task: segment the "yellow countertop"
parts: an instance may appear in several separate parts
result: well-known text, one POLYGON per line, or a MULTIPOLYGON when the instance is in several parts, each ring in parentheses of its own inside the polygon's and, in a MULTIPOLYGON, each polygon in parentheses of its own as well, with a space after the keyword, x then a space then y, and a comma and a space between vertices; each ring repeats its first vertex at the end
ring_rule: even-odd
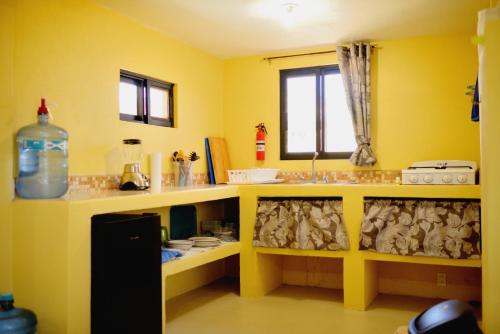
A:
POLYGON ((82 210, 86 212, 90 215, 105 213, 147 209, 203 202, 216 200, 239 196, 239 189, 237 186, 221 185, 201 185, 190 187, 174 187, 164 188, 160 193, 153 193, 150 191, 123 191, 115 190, 100 192, 86 192, 70 193, 58 199, 42 199, 38 200, 17 198, 14 201, 14 207, 18 209, 41 208, 68 208, 82 210))
POLYGON ((161 192, 154 193, 149 190, 141 191, 127 191, 113 190, 97 192, 93 192, 79 191, 71 192, 60 198, 54 199, 40 199, 35 200, 16 197, 14 201, 26 203, 27 202, 76 202, 91 201, 114 200, 140 200, 144 198, 152 199, 159 198, 157 199, 170 198, 176 196, 202 194, 200 195, 219 194, 223 196, 230 193, 234 196, 238 196, 238 189, 244 189, 285 192, 285 194, 296 195, 289 192, 303 192, 318 191, 322 193, 326 191, 357 192, 366 192, 372 194, 386 194, 397 196, 407 194, 413 194, 420 197, 425 194, 434 195, 443 195, 445 199, 448 194, 468 193, 475 197, 479 195, 480 191, 480 185, 409 185, 387 184, 379 184, 363 183, 359 184, 349 183, 332 183, 328 184, 322 183, 282 183, 280 184, 259 184, 237 185, 200 185, 189 187, 164 187, 161 192))

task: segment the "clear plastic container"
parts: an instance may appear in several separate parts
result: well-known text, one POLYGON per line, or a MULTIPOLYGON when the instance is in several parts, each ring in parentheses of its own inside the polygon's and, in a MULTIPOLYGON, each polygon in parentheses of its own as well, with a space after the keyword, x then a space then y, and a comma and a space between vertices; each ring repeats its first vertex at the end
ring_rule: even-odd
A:
POLYGON ((68 133, 63 129, 48 123, 48 111, 45 105, 45 101, 43 98, 41 104, 38 110, 38 122, 20 129, 17 134, 16 141, 18 149, 19 161, 19 171, 16 181, 16 192, 20 197, 27 198, 56 198, 66 194, 68 187, 68 133))

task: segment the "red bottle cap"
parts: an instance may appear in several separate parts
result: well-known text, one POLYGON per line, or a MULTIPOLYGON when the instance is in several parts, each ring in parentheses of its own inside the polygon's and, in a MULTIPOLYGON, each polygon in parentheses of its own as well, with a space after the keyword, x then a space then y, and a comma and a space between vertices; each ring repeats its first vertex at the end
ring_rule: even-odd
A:
POLYGON ((37 111, 38 115, 44 114, 48 114, 48 110, 45 104, 45 100, 43 97, 41 100, 41 104, 37 111))

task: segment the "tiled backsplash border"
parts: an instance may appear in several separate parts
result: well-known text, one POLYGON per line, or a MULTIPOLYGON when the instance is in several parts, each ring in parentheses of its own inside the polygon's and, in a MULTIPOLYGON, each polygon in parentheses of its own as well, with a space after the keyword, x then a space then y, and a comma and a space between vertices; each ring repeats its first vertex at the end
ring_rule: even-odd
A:
MULTIPOLYGON (((355 170, 353 171, 318 171, 316 175, 317 180, 324 181, 326 180, 328 183, 339 182, 370 184, 392 184, 399 183, 401 178, 401 170, 355 170)), ((69 186, 70 192, 95 192, 113 190, 117 190, 120 180, 120 175, 79 175, 79 176, 69 176, 69 186)), ((278 178, 284 179, 289 181, 305 179, 306 180, 311 178, 311 171, 283 171, 278 174, 278 178)), ((209 184, 208 174, 203 173, 194 173, 193 185, 209 184)), ((174 182, 174 177, 173 173, 163 174, 163 179, 162 183, 163 187, 173 186, 174 182)))
MULTIPOLYGON (((69 192, 96 191, 105 191, 118 189, 121 175, 81 175, 77 176, 69 176, 69 192)), ((208 175, 204 173, 194 173, 193 178, 193 185, 209 184, 208 175)), ((162 181, 162 187, 174 186, 174 173, 163 174, 162 181)))
MULTIPOLYGON (((401 177, 401 170, 361 170, 339 171, 328 171, 316 171, 316 179, 319 181, 326 181, 327 183, 342 182, 340 183, 347 182, 367 184, 387 184, 400 183, 401 177)), ((302 179, 306 180, 311 179, 311 171, 283 171, 278 174, 278 178, 284 179, 288 181, 291 180, 298 180, 302 179)))

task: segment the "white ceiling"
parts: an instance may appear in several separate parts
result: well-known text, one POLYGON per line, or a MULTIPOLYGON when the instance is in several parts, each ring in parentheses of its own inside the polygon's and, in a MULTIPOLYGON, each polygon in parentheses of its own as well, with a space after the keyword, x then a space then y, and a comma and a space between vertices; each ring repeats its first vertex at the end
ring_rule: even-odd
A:
POLYGON ((275 53, 280 51, 319 47, 354 40, 380 40, 425 35, 467 32, 471 33, 475 30, 477 11, 489 5, 489 0, 94 0, 102 5, 195 47, 204 50, 221 58, 228 58, 251 55, 275 53), (286 16, 284 4, 293 3, 298 4, 293 11, 295 26, 285 26, 281 19, 286 16))

